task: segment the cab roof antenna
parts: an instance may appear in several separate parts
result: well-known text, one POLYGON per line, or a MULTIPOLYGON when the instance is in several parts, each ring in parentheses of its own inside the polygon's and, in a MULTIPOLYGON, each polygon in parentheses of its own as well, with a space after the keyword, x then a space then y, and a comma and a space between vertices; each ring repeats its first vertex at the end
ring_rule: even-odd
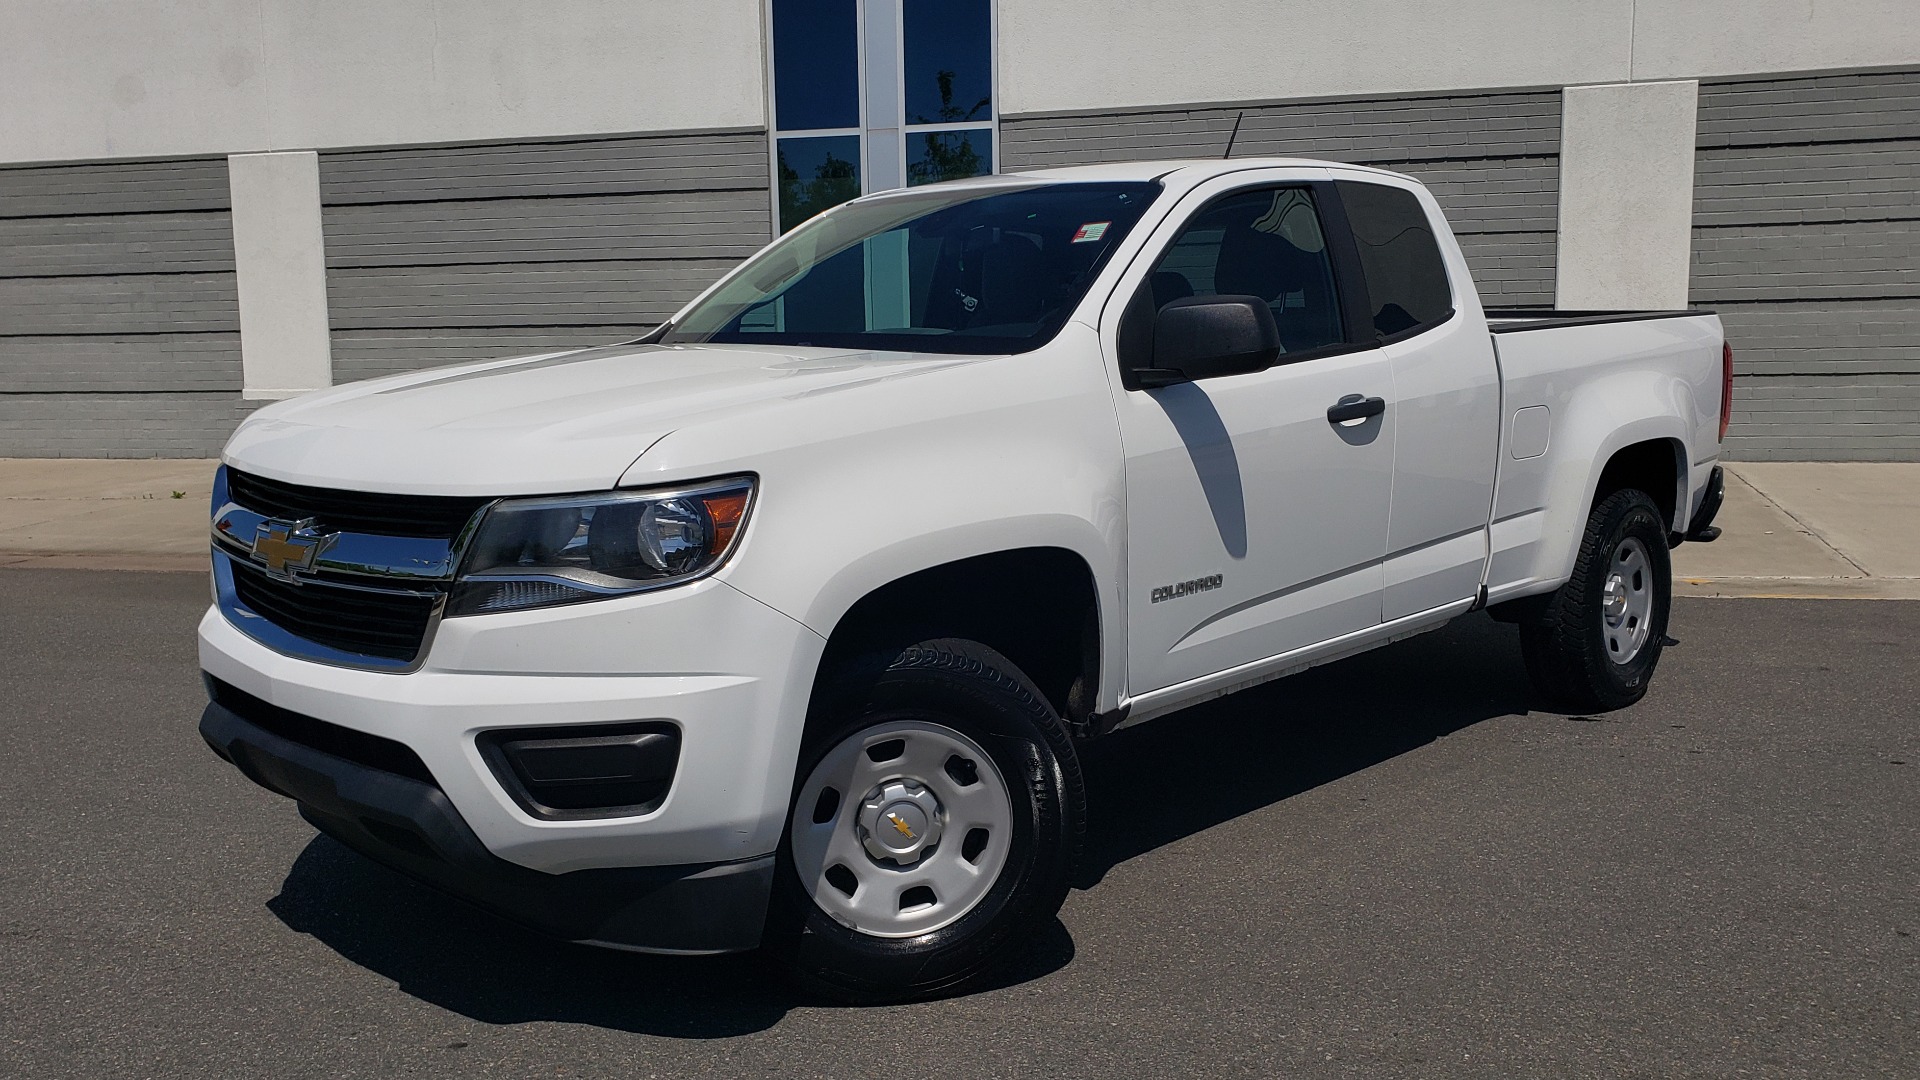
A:
POLYGON ((1237 134, 1244 116, 1244 110, 1236 116, 1235 124, 1232 129, 1225 151, 1222 156, 1223 159, 1230 158, 1232 149, 1237 138, 1237 134))

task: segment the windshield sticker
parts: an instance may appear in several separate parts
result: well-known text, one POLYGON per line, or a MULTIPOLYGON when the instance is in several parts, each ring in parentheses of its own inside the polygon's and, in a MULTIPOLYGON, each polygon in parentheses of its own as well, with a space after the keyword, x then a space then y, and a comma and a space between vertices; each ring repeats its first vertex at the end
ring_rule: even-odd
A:
POLYGON ((1082 224, 1071 237, 1071 243, 1094 242, 1100 240, 1111 225, 1109 221, 1082 224))

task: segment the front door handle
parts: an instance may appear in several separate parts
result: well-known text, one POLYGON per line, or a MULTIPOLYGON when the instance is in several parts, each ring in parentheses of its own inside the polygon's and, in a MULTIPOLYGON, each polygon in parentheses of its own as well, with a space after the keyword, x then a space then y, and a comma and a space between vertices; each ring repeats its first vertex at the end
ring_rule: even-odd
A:
POLYGON ((1341 424, 1362 420, 1383 414, 1386 408, 1386 402, 1381 397, 1365 397, 1359 394, 1350 394, 1341 398, 1339 402, 1327 409, 1327 418, 1330 423, 1341 424))

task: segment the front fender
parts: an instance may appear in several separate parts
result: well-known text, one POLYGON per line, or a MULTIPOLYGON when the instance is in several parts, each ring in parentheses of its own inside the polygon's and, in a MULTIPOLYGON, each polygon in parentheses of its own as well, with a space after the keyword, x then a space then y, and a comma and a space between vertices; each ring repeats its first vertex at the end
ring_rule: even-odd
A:
POLYGON ((621 481, 631 485, 737 472, 758 473, 761 487, 739 547, 717 577, 825 636, 864 595, 910 574, 969 557, 1020 548, 1049 547, 1075 552, 1093 569, 1102 638, 1101 708, 1112 708, 1119 700, 1126 639, 1120 592, 1126 494, 1118 431, 1091 330, 1071 323, 1051 344, 1034 352, 933 370, 920 377, 870 383, 849 391, 788 400, 677 430, 642 457, 621 481))

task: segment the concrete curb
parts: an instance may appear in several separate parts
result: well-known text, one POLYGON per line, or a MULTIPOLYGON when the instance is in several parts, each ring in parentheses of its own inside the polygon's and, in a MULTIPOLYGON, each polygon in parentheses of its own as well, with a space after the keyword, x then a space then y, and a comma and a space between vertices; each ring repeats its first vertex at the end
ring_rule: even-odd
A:
POLYGON ((1674 596, 1717 598, 1765 598, 1877 600, 1920 600, 1920 579, 1888 578, 1731 578, 1707 580, 1675 578, 1673 585, 1674 596))

